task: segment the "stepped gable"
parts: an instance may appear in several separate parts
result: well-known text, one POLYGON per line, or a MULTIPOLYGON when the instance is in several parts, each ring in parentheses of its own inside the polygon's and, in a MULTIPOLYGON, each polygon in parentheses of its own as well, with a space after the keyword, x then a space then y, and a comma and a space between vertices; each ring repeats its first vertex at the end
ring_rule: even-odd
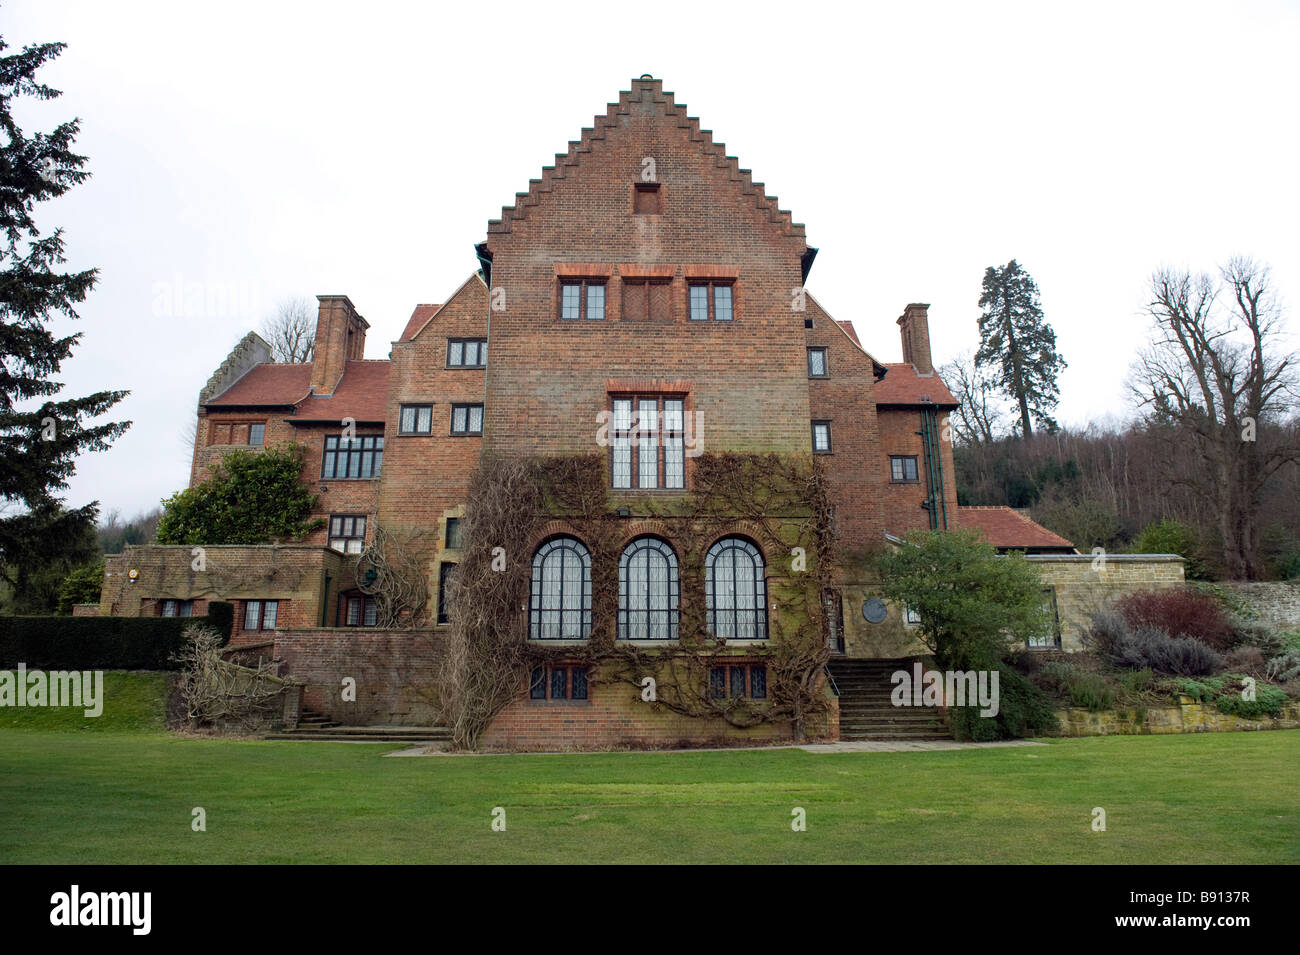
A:
POLYGON ((751 197, 756 207, 766 212, 768 219, 788 235, 805 241, 805 226, 792 221, 791 213, 779 208, 777 197, 767 195, 764 184, 753 180, 751 170, 741 168, 737 158, 727 155, 724 144, 714 141, 712 131, 701 129, 698 118, 688 116, 685 105, 677 105, 673 93, 662 91, 662 80, 644 76, 631 82, 631 89, 620 93, 618 101, 608 104, 607 114, 595 116, 592 126, 582 130, 580 140, 570 141, 567 153, 556 154, 554 165, 543 167, 541 178, 530 180, 528 191, 517 194, 515 204, 503 208, 501 218, 489 221, 488 236, 509 233, 515 220, 526 218, 529 208, 538 204, 545 193, 551 191, 554 181, 565 178, 569 170, 579 164, 583 155, 592 151, 593 143, 604 139, 608 130, 618 126, 618 115, 630 113, 632 104, 652 101, 662 107, 662 113, 666 120, 687 131, 690 140, 698 145, 702 152, 713 157, 716 166, 728 170, 729 178, 737 184, 742 195, 751 197))

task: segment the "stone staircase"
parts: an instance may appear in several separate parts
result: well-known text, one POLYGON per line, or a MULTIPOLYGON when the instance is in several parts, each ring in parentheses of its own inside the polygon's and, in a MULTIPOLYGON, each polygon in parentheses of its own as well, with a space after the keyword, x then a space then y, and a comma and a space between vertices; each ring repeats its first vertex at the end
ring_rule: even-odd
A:
POLYGON ((266 734, 265 738, 271 740, 305 740, 338 742, 445 743, 450 742, 450 732, 446 727, 434 726, 379 725, 363 726, 344 726, 307 707, 303 707, 297 727, 266 734))
POLYGON ((951 735, 944 725, 936 707, 893 706, 890 697, 894 687, 889 677, 897 670, 904 669, 910 672, 915 659, 864 659, 832 658, 828 667, 839 691, 840 723, 840 737, 842 741, 865 740, 952 740, 951 735))

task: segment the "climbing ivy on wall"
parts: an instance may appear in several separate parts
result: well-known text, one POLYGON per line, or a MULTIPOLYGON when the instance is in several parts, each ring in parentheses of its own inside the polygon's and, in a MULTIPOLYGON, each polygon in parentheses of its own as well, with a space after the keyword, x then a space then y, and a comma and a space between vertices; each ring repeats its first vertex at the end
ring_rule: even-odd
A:
POLYGON ((740 727, 783 720, 799 737, 827 713, 822 680, 828 655, 822 593, 830 587, 835 545, 824 471, 811 456, 725 454, 696 457, 691 493, 670 497, 628 497, 635 521, 653 521, 664 527, 678 555, 680 588, 678 640, 651 647, 617 641, 619 557, 629 535, 630 520, 616 515, 604 456, 595 454, 489 461, 474 474, 464 515, 462 556, 447 595, 452 625, 434 689, 456 746, 471 749, 494 716, 522 695, 532 668, 560 660, 588 665, 592 683, 626 683, 641 689, 647 676, 654 679, 655 699, 645 704, 695 718, 719 718, 740 727), (589 640, 581 645, 550 646, 528 641, 528 606, 533 550, 551 521, 584 542, 591 555, 593 625, 589 640), (734 648, 706 630, 704 560, 711 543, 731 533, 754 537, 768 559, 768 641, 734 648), (761 659, 768 672, 767 699, 713 698, 708 688, 708 669, 737 657, 761 659))

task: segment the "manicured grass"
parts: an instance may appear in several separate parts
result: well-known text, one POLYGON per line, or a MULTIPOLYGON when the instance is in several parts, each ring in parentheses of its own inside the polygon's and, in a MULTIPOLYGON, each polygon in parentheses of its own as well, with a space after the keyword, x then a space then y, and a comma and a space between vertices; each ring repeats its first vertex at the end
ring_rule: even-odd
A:
POLYGON ((920 753, 811 754, 798 750, 521 756, 383 758, 390 745, 183 740, 158 731, 89 733, 0 727, 0 863, 579 862, 832 862, 1297 863, 1300 855, 1300 731, 1064 740, 1045 746, 920 753), (807 810, 807 832, 790 831, 793 807, 807 810), (192 808, 206 809, 207 832, 191 832, 192 808), (1106 809, 1107 832, 1091 831, 1093 807, 1106 809), (492 808, 505 807, 507 831, 491 831, 492 808))
POLYGON ((0 729, 28 729, 67 732, 104 733, 147 731, 161 732, 164 728, 164 719, 168 674, 151 671, 105 671, 103 675, 104 701, 101 714, 97 717, 86 718, 84 707, 0 707, 0 729))

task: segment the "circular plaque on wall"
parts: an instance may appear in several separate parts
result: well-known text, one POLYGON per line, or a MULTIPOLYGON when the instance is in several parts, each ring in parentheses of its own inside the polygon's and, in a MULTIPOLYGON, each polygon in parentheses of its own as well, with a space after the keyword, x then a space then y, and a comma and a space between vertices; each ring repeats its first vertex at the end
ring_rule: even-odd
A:
POLYGON ((877 624, 883 622, 887 616, 887 608, 883 601, 876 597, 872 597, 864 601, 862 608, 863 617, 870 623, 877 624))

